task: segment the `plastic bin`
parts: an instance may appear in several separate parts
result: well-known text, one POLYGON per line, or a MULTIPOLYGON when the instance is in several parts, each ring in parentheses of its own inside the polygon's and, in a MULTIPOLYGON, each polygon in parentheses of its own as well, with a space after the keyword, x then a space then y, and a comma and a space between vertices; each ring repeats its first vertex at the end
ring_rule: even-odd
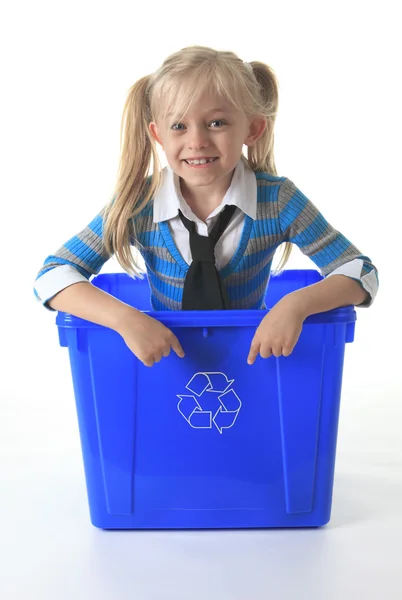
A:
MULTIPOLYGON (((61 346, 68 347, 80 432, 91 520, 94 526, 106 529, 184 528, 318 527, 326 524, 330 519, 345 342, 353 342, 356 315, 353 305, 312 316, 305 321, 298 343, 290 357, 258 359, 251 367, 246 361, 253 335, 266 311, 249 310, 217 311, 150 311, 148 279, 134 280, 124 273, 97 275, 91 283, 129 304, 147 312, 172 329, 182 343, 186 356, 182 360, 173 353, 151 368, 144 366, 131 352, 117 332, 64 313, 58 313, 56 320, 61 346)), ((287 270, 281 276, 271 278, 266 299, 268 309, 289 292, 323 279, 316 270, 287 270)))

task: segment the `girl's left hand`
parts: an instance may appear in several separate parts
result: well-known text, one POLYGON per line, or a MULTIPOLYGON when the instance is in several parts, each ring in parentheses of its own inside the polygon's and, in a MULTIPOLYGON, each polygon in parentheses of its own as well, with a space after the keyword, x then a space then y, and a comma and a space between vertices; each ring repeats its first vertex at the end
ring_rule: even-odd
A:
POLYGON ((289 296, 285 296, 273 307, 263 319, 257 329, 251 344, 249 355, 247 361, 250 365, 254 363, 259 353, 262 358, 268 358, 273 355, 277 357, 282 356, 289 356, 293 350, 298 340, 302 330, 303 323, 306 317, 297 307, 293 299, 289 296))

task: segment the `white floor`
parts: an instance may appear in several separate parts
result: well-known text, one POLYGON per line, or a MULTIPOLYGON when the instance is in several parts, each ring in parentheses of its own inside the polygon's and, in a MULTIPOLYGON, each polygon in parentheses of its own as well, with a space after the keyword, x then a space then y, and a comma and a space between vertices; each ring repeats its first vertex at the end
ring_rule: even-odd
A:
MULTIPOLYGON (((0 509, 1 527, 0 550, 0 598, 7 600, 88 600, 121 600, 137 598, 141 600, 241 600, 245 599, 346 600, 360 598, 367 600, 400 599, 402 594, 402 460, 400 427, 402 410, 398 394, 371 386, 360 386, 361 395, 350 396, 346 367, 339 434, 332 518, 326 528, 311 530, 293 530, 108 532, 95 529, 89 522, 83 471, 74 408, 66 379, 66 401, 58 405, 45 399, 37 402, 36 434, 32 433, 32 418, 17 422, 20 409, 16 404, 0 422, 0 438, 3 442, 0 457, 0 509), (50 420, 54 423, 52 429, 45 426, 50 420)), ((59 372, 67 377, 65 366, 59 372)))

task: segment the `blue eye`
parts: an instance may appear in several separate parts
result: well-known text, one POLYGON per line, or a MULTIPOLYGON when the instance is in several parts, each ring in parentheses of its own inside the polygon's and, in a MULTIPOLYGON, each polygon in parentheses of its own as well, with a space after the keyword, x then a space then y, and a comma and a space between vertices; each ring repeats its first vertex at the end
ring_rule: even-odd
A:
MULTIPOLYGON (((222 120, 218 119, 211 122, 212 123, 221 123, 226 124, 226 122, 222 120)), ((173 129, 177 126, 182 125, 182 123, 175 123, 177 124, 173 124, 171 128, 172 129, 176 131, 178 131, 178 129, 173 129)), ((219 126, 218 128, 220 128, 219 126)))

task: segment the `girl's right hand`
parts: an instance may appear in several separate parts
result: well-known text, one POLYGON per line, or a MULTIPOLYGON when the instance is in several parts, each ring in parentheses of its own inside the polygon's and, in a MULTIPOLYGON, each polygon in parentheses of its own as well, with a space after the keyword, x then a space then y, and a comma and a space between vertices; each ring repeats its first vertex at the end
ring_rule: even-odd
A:
POLYGON ((144 365, 150 367, 155 363, 159 362, 161 358, 169 355, 172 348, 180 358, 184 357, 184 351, 179 341, 172 331, 155 319, 139 311, 135 310, 135 312, 126 315, 123 321, 119 326, 117 330, 122 337, 129 348, 144 365))

